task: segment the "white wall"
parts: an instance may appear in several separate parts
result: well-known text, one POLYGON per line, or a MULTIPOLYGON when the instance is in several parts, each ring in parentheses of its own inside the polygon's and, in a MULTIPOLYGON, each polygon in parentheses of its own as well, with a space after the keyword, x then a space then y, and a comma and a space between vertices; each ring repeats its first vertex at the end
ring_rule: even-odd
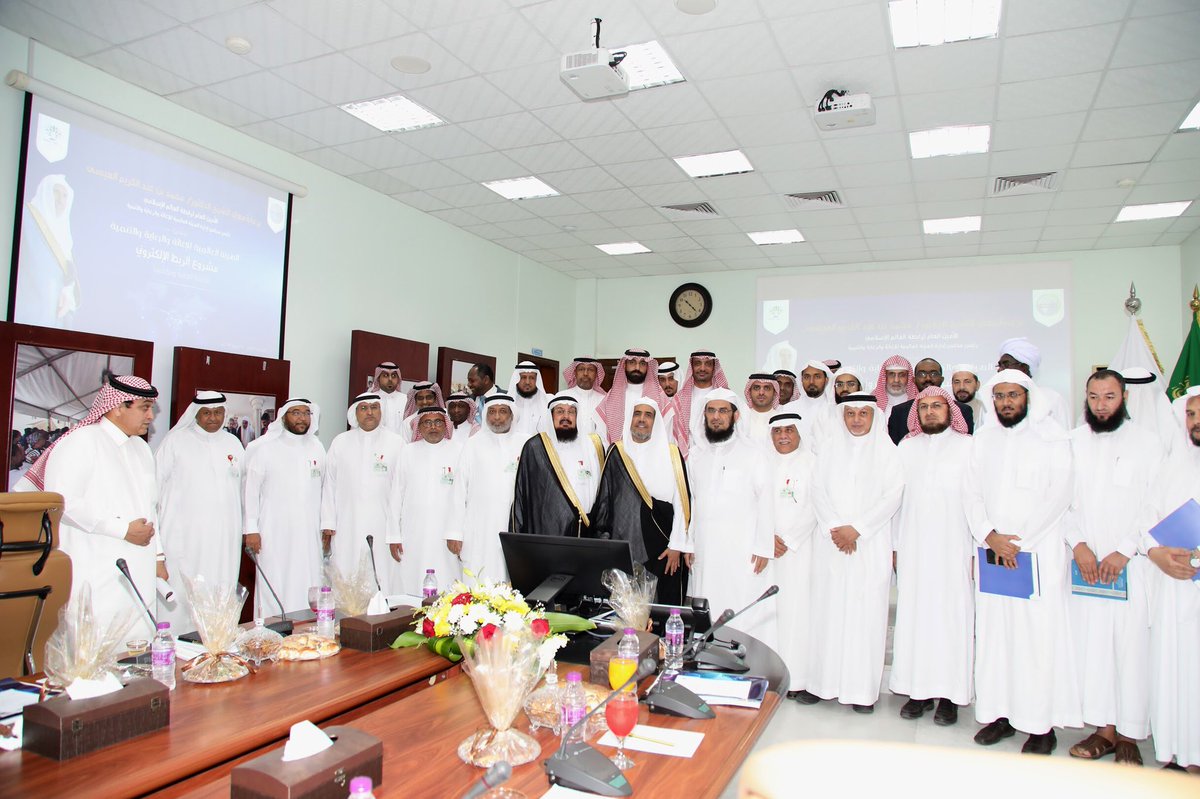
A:
MULTIPOLYGON (((1073 385, 1082 385, 1092 364, 1108 362, 1127 332, 1127 320, 1123 307, 1132 279, 1143 302, 1142 318, 1166 368, 1171 369, 1182 342, 1182 309, 1179 302, 1180 248, 1167 247, 854 264, 798 270, 751 270, 600 280, 592 298, 596 322, 591 332, 598 358, 614 356, 631 346, 648 347, 656 353, 685 358, 692 350, 709 349, 718 353, 732 386, 739 390, 747 374, 755 370, 756 284, 759 277, 818 272, 845 274, 849 291, 853 281, 869 280, 871 271, 922 267, 947 269, 947 280, 954 280, 953 267, 1057 261, 1072 263, 1073 385), (700 282, 713 293, 713 314, 703 326, 690 330, 676 326, 668 317, 667 302, 672 289, 688 281, 700 282)), ((577 294, 579 319, 588 318, 588 296, 577 294)), ((837 353, 801 353, 801 357, 837 357, 837 353)))
MULTIPOLYGON (((431 343, 430 377, 434 376, 437 346, 447 346, 495 355, 503 372, 518 352, 541 346, 547 358, 570 360, 576 290, 572 279, 310 163, 37 44, 30 65, 27 40, 0 27, 0 70, 21 69, 41 80, 308 187, 309 195, 294 201, 284 356, 292 362, 292 392, 308 396, 327 410, 328 423, 320 436, 327 442, 342 429, 351 330, 357 328, 431 343)), ((10 253, 24 94, 0 85, 0 247, 10 253)), ((0 290, 7 299, 8 270, 0 270, 0 290)), ((171 374, 154 376, 160 388, 169 388, 171 374)))

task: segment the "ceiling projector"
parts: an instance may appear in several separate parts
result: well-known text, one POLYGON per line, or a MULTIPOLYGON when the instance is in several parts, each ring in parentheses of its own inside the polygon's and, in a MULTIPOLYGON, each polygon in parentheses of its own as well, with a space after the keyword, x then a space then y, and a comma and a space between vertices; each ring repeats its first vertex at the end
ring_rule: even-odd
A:
POLYGON ((560 80, 583 100, 591 100, 628 95, 629 89, 629 78, 611 52, 603 47, 563 55, 561 61, 560 80))
POLYGON ((840 93, 832 89, 818 104, 814 112, 814 118, 817 125, 821 130, 839 130, 873 125, 876 120, 876 110, 868 93, 856 94, 840 93))

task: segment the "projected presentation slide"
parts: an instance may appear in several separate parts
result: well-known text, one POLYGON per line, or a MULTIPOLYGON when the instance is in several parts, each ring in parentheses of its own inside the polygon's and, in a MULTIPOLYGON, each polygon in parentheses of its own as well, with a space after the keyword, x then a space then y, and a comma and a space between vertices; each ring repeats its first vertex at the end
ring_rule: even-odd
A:
POLYGON ((944 387, 949 385, 949 369, 958 364, 970 364, 984 381, 995 374, 999 345, 1009 338, 1026 337, 1041 349, 1041 366, 1034 374, 1035 380, 1071 397, 1070 276, 1068 265, 1056 264, 917 270, 759 279, 756 358, 765 371, 784 368, 798 372, 805 361, 836 358, 863 380, 864 390, 873 390, 881 364, 891 355, 901 355, 914 364, 925 356, 938 360, 947 372, 944 387))
POLYGON ((13 318, 15 322, 155 341, 158 348, 181 345, 278 358, 287 219, 287 193, 35 96, 29 123, 13 318))

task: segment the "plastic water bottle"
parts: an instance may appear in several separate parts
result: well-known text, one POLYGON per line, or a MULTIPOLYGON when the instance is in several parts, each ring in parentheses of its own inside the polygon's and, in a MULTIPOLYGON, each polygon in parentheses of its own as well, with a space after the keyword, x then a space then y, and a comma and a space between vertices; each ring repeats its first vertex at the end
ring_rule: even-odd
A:
POLYGON ((323 637, 334 638, 334 623, 335 619, 333 594, 330 586, 322 586, 319 595, 316 613, 316 634, 323 637))
POLYGON ((431 568, 425 570, 425 576, 422 585, 422 597, 425 599, 433 599, 437 597, 438 593, 438 585, 435 570, 431 568))
POLYGON ((176 680, 175 665, 176 661, 175 638, 170 634, 170 622, 158 622, 157 627, 157 632, 151 644, 152 678, 166 685, 170 691, 176 688, 176 680))
POLYGON ((572 733, 571 728, 587 714, 586 697, 582 684, 580 672, 571 671, 567 676, 566 686, 562 691, 561 720, 561 734, 564 742, 569 744, 583 743, 585 739, 585 731, 583 725, 572 733))
POLYGON ((366 776, 359 776, 351 779, 349 785, 349 795, 348 799, 374 799, 373 788, 373 782, 371 778, 366 776))
MULTIPOLYGON (((610 662, 610 688, 616 689, 632 676, 638 669, 641 646, 636 631, 631 627, 626 627, 618 644, 616 657, 614 660, 620 664, 615 670, 610 662)), ((625 688, 626 691, 636 691, 636 685, 630 685, 625 688)))
POLYGON ((682 657, 684 646, 685 626, 678 609, 672 609, 665 626, 666 670, 671 671, 679 671, 682 667, 682 657))

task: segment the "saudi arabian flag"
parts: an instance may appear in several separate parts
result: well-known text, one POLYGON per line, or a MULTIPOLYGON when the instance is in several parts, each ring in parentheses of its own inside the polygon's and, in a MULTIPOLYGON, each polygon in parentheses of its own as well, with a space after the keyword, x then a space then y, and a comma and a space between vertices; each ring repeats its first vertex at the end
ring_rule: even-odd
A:
POLYGON ((1181 396, 1192 386, 1200 386, 1200 313, 1193 314, 1192 323, 1169 383, 1168 390, 1169 397, 1173 400, 1181 396))

